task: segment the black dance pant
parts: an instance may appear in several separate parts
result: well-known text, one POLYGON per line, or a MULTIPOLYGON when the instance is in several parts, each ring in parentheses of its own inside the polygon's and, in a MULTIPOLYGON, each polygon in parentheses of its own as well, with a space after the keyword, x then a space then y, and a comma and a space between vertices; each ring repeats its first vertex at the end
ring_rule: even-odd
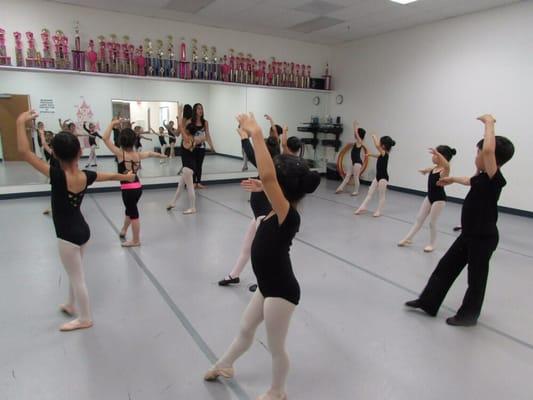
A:
POLYGON ((438 263, 419 299, 423 309, 432 315, 436 315, 449 289, 466 265, 468 265, 468 287, 461 306, 457 313, 459 319, 471 321, 477 321, 480 314, 484 298, 489 269, 489 261, 498 244, 499 234, 483 236, 473 236, 461 234, 438 263))
POLYGON ((122 189, 122 197, 125 208, 125 215, 133 219, 139 219, 139 213, 138 209, 137 204, 142 194, 142 187, 137 189, 122 189))
POLYGON ((193 182, 196 183, 201 183, 202 173, 202 168, 205 156, 206 150, 205 148, 195 148, 193 152, 194 153, 195 165, 193 178, 193 182))

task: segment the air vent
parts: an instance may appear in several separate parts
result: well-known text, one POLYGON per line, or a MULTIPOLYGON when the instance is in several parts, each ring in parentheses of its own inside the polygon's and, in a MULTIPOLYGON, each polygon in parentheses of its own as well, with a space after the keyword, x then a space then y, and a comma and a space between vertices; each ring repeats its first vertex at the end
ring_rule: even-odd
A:
POLYGON ((344 21, 336 18, 324 17, 319 17, 312 20, 302 23, 296 25, 289 28, 288 29, 292 31, 304 33, 309 33, 320 30, 343 23, 344 21))
POLYGON ((164 9, 175 11, 183 13, 190 13, 195 14, 209 5, 215 2, 215 0, 170 0, 164 9))
POLYGON ((347 7, 341 5, 329 3, 325 1, 318 0, 314 0, 301 6, 294 8, 295 10, 323 16, 347 7))

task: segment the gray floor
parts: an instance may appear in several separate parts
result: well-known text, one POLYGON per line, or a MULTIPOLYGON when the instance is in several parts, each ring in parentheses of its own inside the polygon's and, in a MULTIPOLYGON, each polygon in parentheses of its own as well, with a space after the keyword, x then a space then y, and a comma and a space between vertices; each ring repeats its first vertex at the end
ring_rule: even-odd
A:
MULTIPOLYGON (((19 161, 12 161, 8 162, 0 162, 0 186, 41 184, 46 182, 47 179, 25 162, 19 161)), ((169 159, 166 163, 161 164, 159 159, 148 159, 143 161, 140 176, 144 178, 148 178, 166 176, 175 176, 182 166, 181 157, 169 159)), ((209 155, 204 159, 203 174, 215 174, 233 172, 241 172, 243 164, 241 160, 223 156, 215 155, 209 155)), ((109 157, 100 157, 98 160, 98 167, 92 169, 101 171, 110 172, 116 171, 116 164, 113 158, 109 157)), ((80 167, 84 168, 87 162, 87 158, 80 159, 80 167)), ((255 169, 253 165, 249 164, 250 171, 255 169)))
MULTIPOLYGON (((197 216, 184 216, 177 212, 168 214, 164 209, 172 190, 146 190, 141 201, 143 247, 126 251, 118 245, 117 228, 121 222, 122 206, 119 193, 88 195, 82 205, 93 234, 84 260, 96 325, 90 330, 64 334, 56 329, 65 320, 55 308, 66 296, 66 279, 59 262, 51 219, 40 214, 49 202, 47 197, 1 201, 2 239, 0 243, 0 290, 2 297, 0 304, 0 399, 254 399, 267 388, 270 377, 270 361, 262 326, 250 351, 237 364, 236 380, 220 383, 203 383, 202 375, 211 362, 227 348, 236 332, 240 316, 250 297, 245 284, 254 280, 249 267, 239 288, 219 288, 215 282, 229 271, 237 255, 250 214, 248 196, 235 185, 214 185, 199 193, 197 216)), ((437 261, 455 237, 451 230, 459 219, 460 206, 449 203, 440 221, 439 250, 429 255, 422 252, 428 236, 427 229, 422 230, 411 248, 400 249, 394 244, 408 229, 422 198, 390 191, 384 217, 352 216, 353 208, 363 199, 331 194, 336 183, 324 181, 319 191, 302 202, 303 225, 292 250, 293 263, 302 288, 302 301, 295 314, 287 343, 293 364, 288 383, 289 399, 398 399, 532 399, 533 389, 533 301, 531 293, 533 251, 530 242, 533 232, 532 220, 501 214, 501 243, 493 258, 486 300, 479 326, 469 329, 448 327, 443 320, 459 306, 465 287, 465 274, 461 275, 447 297, 446 306, 435 320, 404 309, 401 304, 419 293, 437 261)))

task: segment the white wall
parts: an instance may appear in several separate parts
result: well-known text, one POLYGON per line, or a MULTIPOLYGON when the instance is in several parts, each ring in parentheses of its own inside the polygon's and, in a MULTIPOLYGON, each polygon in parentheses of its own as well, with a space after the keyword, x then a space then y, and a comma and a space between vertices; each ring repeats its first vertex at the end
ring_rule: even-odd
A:
MULTIPOLYGON (((425 191, 426 180, 416 172, 418 168, 431 164, 426 148, 446 143, 458 149, 458 153, 452 164, 452 175, 471 175, 474 171, 475 144, 483 135, 482 125, 474 119, 479 115, 488 112, 497 116, 497 133, 510 137, 517 149, 514 158, 502 170, 509 183, 502 195, 500 205, 533 211, 531 173, 533 165, 529 152, 533 145, 531 114, 533 82, 533 1, 518 4, 365 39, 335 48, 333 71, 336 90, 344 96, 344 103, 340 106, 335 105, 335 96, 331 95, 332 115, 341 115, 346 124, 356 117, 365 128, 393 136, 397 143, 390 160, 391 184, 425 191)), ((462 187, 454 186, 447 190, 450 195, 463 197, 466 192, 462 187)), ((343 139, 353 141, 348 129, 343 139)))
MULTIPOLYGON (((2 0, 0 10, 0 26, 8 32, 7 39, 8 53, 14 57, 14 48, 13 31, 23 32, 31 31, 35 34, 38 49, 42 48, 40 32, 46 26, 52 33, 61 28, 72 42, 74 35, 74 21, 80 21, 82 47, 85 48, 90 38, 96 41, 99 34, 108 37, 112 33, 117 34, 121 42, 124 35, 129 35, 131 43, 137 46, 143 42, 145 38, 160 39, 166 43, 166 36, 170 34, 174 37, 174 45, 177 50, 179 38, 185 37, 188 49, 192 38, 196 38, 199 45, 216 46, 218 55, 222 55, 232 48, 237 52, 250 53, 257 59, 270 59, 273 55, 278 59, 311 65, 315 75, 320 76, 331 55, 331 47, 292 40, 261 35, 195 25, 187 23, 144 17, 126 14, 127 6, 124 13, 119 13, 43 1, 27 0, 2 0)), ((27 43, 24 37, 25 49, 27 43)))

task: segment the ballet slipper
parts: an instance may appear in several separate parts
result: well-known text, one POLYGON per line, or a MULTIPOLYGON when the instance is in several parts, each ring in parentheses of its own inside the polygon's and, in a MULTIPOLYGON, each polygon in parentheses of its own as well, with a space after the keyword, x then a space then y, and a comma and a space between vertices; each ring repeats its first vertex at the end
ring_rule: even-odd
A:
POLYGON ((65 304, 61 304, 60 307, 61 312, 62 312, 68 316, 72 316, 75 315, 76 311, 74 307, 75 306, 70 306, 65 304))
POLYGON ((360 215, 365 213, 368 211, 365 209, 356 209, 358 210, 354 211, 354 215, 360 215))
POLYGON ((379 212, 375 212, 373 215, 373 217, 377 218, 381 216, 381 213, 379 212))
POLYGON ((353 192, 352 191, 351 196, 358 196, 359 193, 357 192, 353 192))
POLYGON ((121 243, 122 248, 123 247, 138 247, 142 244, 140 242, 128 241, 121 243))
POLYGON ((234 374, 234 368, 232 367, 215 367, 215 366, 208 370, 204 376, 204 380, 207 381, 212 381, 216 380, 219 376, 221 376, 227 379, 229 379, 233 378, 234 374))
POLYGON ((166 210, 169 211, 173 209, 174 207, 175 209, 175 205, 171 204, 169 204, 166 206, 166 210))
POLYGON ((91 320, 85 321, 80 321, 78 318, 74 320, 64 324, 60 327, 60 331, 65 332, 81 329, 85 329, 89 328, 93 326, 93 322, 91 320))
POLYGON ((187 215, 194 214, 198 211, 194 208, 190 208, 184 211, 183 212, 184 215, 187 215))
POLYGON ((412 244, 412 241, 408 239, 404 239, 399 242, 398 242, 397 246, 400 247, 404 247, 412 244))
POLYGON ((433 252, 434 251, 434 247, 430 245, 426 246, 423 250, 424 252, 429 253, 433 252))
POLYGON ((285 394, 283 394, 279 396, 274 394, 270 392, 268 392, 264 394, 256 398, 258 399, 255 400, 287 400, 287 395, 285 394))
POLYGON ((339 194, 343 192, 343 190, 341 189, 337 189, 335 192, 335 194, 339 194))
POLYGON ((119 237, 121 240, 125 240, 126 238, 126 232, 121 231, 119 234, 119 237))
POLYGON ((198 189, 206 189, 207 187, 205 185, 198 183, 197 186, 198 189))
POLYGON ((48 208, 43 211, 43 215, 49 215, 51 213, 51 209, 49 208, 48 208))

